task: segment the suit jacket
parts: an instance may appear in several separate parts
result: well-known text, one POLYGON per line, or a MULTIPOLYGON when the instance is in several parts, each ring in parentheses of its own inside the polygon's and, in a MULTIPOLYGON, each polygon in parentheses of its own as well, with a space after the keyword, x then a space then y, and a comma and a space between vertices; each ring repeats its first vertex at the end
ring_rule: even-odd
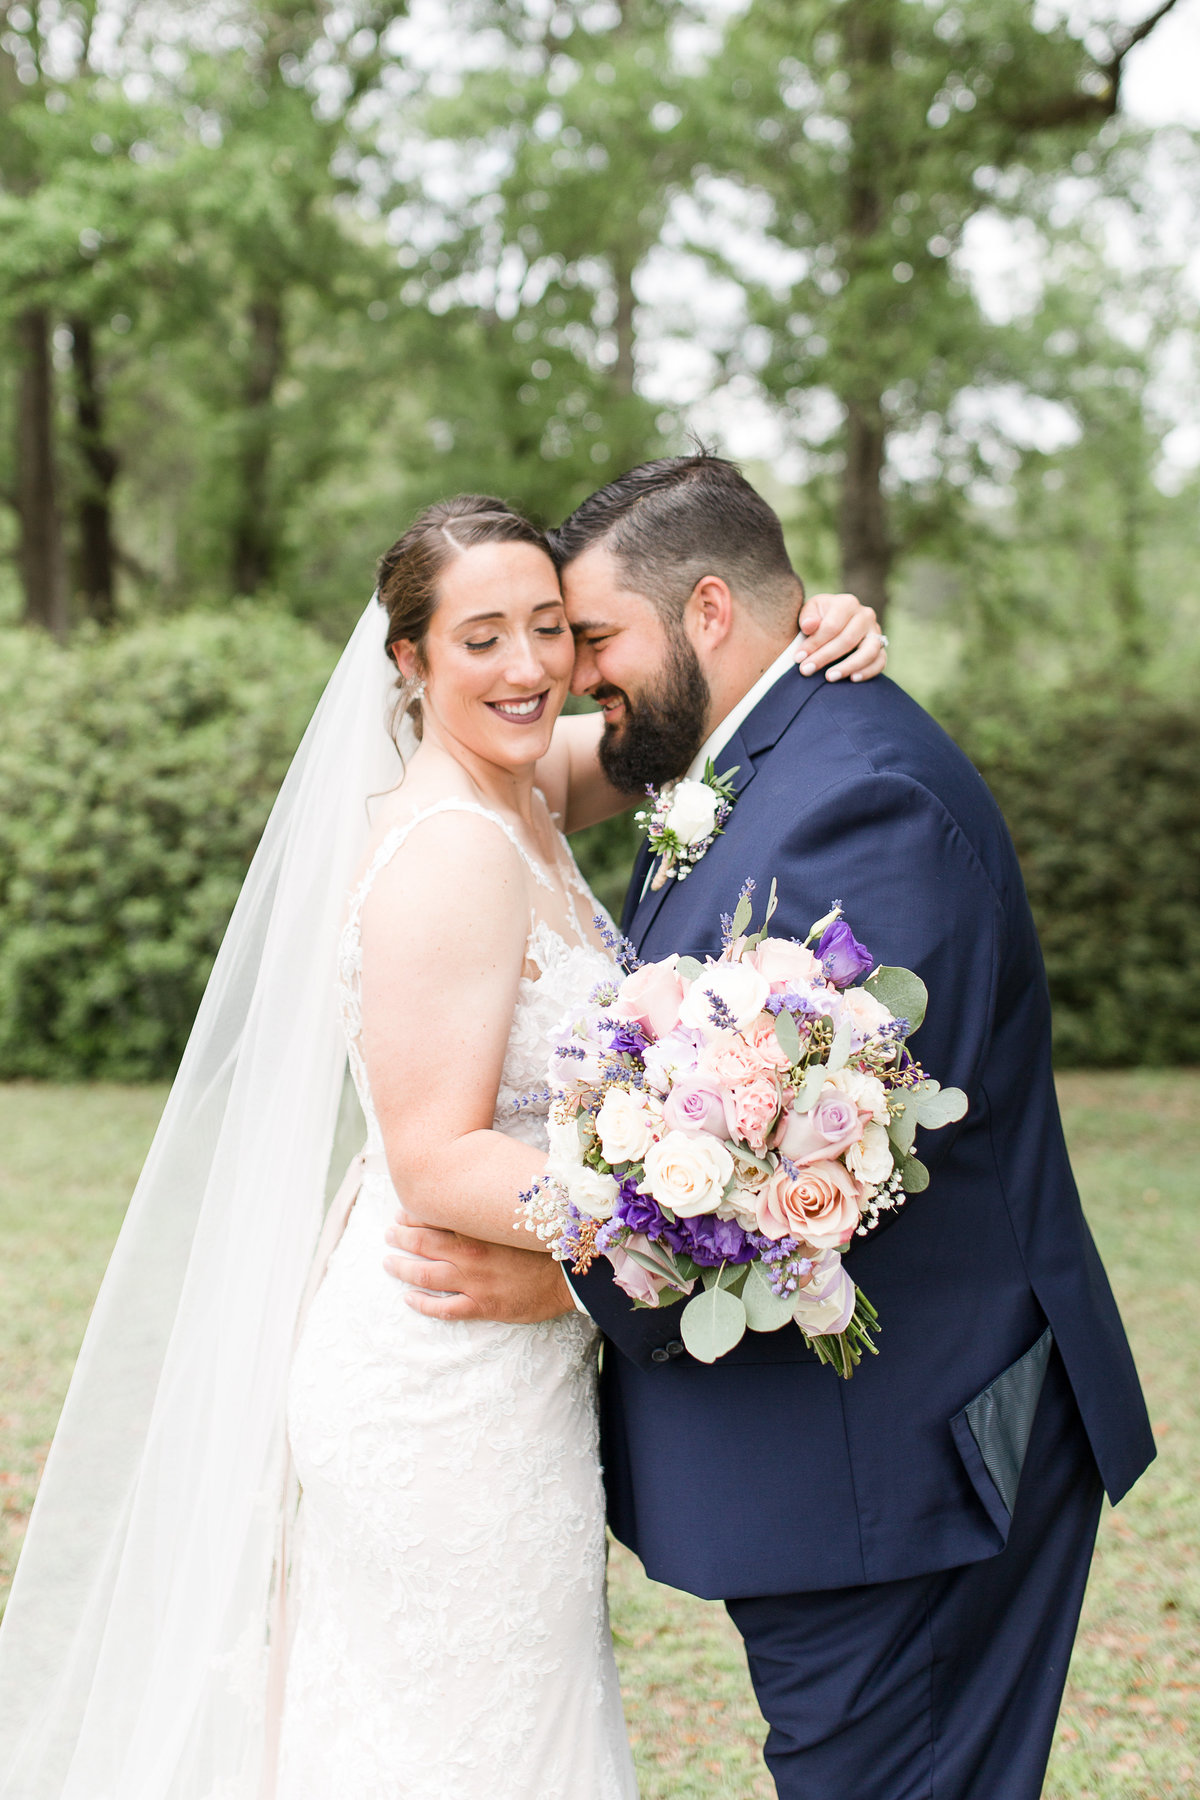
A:
POLYGON ((802 938, 835 899, 877 962, 913 968, 929 986, 929 1013, 911 1048, 931 1076, 966 1090, 970 1109, 960 1124, 917 1137, 932 1183, 848 1252, 847 1267, 880 1312, 879 1356, 865 1358, 849 1383, 819 1364, 797 1328, 753 1334, 712 1367, 689 1358, 679 1337, 679 1308, 634 1310, 602 1260, 574 1285, 607 1337, 601 1379, 602 1442, 611 1525, 655 1578, 711 1598, 776 1594, 896 1579, 980 1560, 1002 1549, 1048 1345, 1058 1344, 1107 1493, 1118 1500, 1155 1455, 1130 1349, 1070 1171, 1052 1079, 1050 1009, 1040 952, 1012 842, 983 780, 938 725, 891 681, 833 684, 791 670, 768 692, 717 760, 719 773, 737 766, 737 800, 727 828, 685 880, 642 895, 647 853, 635 865, 624 923, 644 959, 720 953, 720 913, 729 912, 747 875, 757 882, 758 921, 773 876, 780 896, 771 935, 802 938))

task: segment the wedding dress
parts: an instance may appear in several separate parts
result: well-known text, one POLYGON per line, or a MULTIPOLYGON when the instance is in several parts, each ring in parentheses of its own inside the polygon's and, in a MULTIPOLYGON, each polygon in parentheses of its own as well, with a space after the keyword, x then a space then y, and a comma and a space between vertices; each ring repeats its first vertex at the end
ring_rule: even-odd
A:
POLYGON ((340 950, 340 1000, 352 1072, 368 1131, 364 1183, 301 1333, 290 1377, 287 1424, 302 1493, 294 1587, 295 1622, 282 1726, 278 1800, 637 1800, 604 1599, 604 1507, 598 1459, 595 1384, 598 1333, 577 1311, 533 1326, 441 1321, 415 1312, 382 1266, 384 1231, 397 1207, 361 1050, 361 911, 375 878, 424 818, 453 809, 482 814, 510 837, 541 888, 562 890, 572 937, 534 915, 495 1110, 494 1129, 544 1148, 546 1104, 517 1104, 544 1084, 550 1042, 567 1009, 583 1000, 613 966, 581 929, 570 889, 597 912, 564 843, 558 884, 552 883, 500 816, 473 802, 447 798, 386 834, 352 898, 340 950))

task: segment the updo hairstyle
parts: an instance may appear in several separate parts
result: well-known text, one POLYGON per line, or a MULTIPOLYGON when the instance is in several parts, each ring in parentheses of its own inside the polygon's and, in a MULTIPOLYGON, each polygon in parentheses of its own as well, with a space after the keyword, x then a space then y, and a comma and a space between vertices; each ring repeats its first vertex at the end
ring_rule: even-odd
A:
MULTIPOLYGON (((377 571, 378 596, 388 615, 386 654, 394 662, 393 647, 403 639, 414 643, 418 670, 422 676, 427 668, 423 647, 430 623, 439 602, 439 583, 443 572, 457 556, 474 547, 494 543, 525 543, 552 557, 547 537, 499 498, 469 494, 437 502, 424 510, 380 560, 377 571)), ((418 738, 423 734, 419 690, 423 683, 398 674, 393 732, 407 713, 418 738)))

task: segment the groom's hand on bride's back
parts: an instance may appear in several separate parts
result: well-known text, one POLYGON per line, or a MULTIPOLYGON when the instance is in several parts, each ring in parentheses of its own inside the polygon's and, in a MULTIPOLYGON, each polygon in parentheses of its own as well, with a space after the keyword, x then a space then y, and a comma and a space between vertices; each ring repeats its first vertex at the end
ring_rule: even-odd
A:
POLYGON ((444 1320, 489 1320, 507 1323, 534 1323, 574 1311, 574 1301, 560 1265, 544 1252, 486 1243, 453 1232, 411 1223, 402 1211, 384 1235, 393 1252, 384 1258, 384 1270, 410 1287, 403 1298, 415 1311, 444 1320))

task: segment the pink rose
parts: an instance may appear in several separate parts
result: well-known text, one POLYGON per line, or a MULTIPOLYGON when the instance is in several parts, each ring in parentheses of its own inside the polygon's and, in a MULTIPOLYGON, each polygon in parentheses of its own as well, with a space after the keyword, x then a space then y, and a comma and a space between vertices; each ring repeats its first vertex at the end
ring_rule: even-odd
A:
POLYGON ((766 938, 747 958, 776 992, 824 981, 820 962, 809 949, 790 940, 766 938))
POLYGON ((773 1079, 760 1078, 754 1081, 740 1083, 730 1089, 725 1097, 724 1112, 730 1135, 741 1139, 753 1149, 760 1151, 765 1148, 767 1136, 779 1111, 780 1099, 778 1086, 773 1079))
POLYGON ((764 1072, 764 1061, 758 1051, 734 1031, 715 1032, 702 1050, 697 1067, 697 1077, 723 1090, 761 1078, 764 1072))
POLYGON ((667 1129, 694 1130, 706 1131, 723 1138, 726 1130, 725 1108, 721 1094, 712 1086, 695 1079, 684 1079, 677 1082, 668 1096, 663 1109, 663 1119, 667 1129))
MULTIPOLYGON (((653 1274, 628 1253, 628 1247, 609 1246, 605 1254, 614 1268, 614 1283, 631 1298, 651 1307, 658 1307, 661 1290, 669 1285, 664 1277, 653 1274)), ((646 1254, 651 1247, 648 1237, 641 1233, 632 1235, 627 1245, 646 1254)))
POLYGON ((789 1114, 774 1146, 792 1162, 804 1166, 841 1156, 859 1141, 871 1114, 860 1110, 851 1096, 827 1083, 810 1112, 789 1114))
POLYGON ((817 1248, 831 1247, 847 1242, 860 1222, 859 1186, 841 1164, 827 1160, 802 1168, 795 1179, 781 1166, 776 1169, 765 1189, 759 1207, 759 1227, 764 1234, 777 1240, 789 1234, 817 1248))
POLYGON ((674 956, 663 962, 647 964, 625 977, 620 986, 617 998, 611 1010, 614 1014, 635 1020, 654 1038, 662 1038, 677 1025, 685 990, 676 968, 678 958, 674 956))
POLYGON ((782 1070, 789 1066, 789 1059, 780 1044, 772 1018, 763 1018, 748 1029, 744 1035, 749 1045, 766 1068, 782 1070))
POLYGON ((856 1048, 874 1035, 891 1020, 892 1014, 869 991, 860 987, 848 987, 841 994, 841 1018, 851 1025, 851 1044, 856 1048))

